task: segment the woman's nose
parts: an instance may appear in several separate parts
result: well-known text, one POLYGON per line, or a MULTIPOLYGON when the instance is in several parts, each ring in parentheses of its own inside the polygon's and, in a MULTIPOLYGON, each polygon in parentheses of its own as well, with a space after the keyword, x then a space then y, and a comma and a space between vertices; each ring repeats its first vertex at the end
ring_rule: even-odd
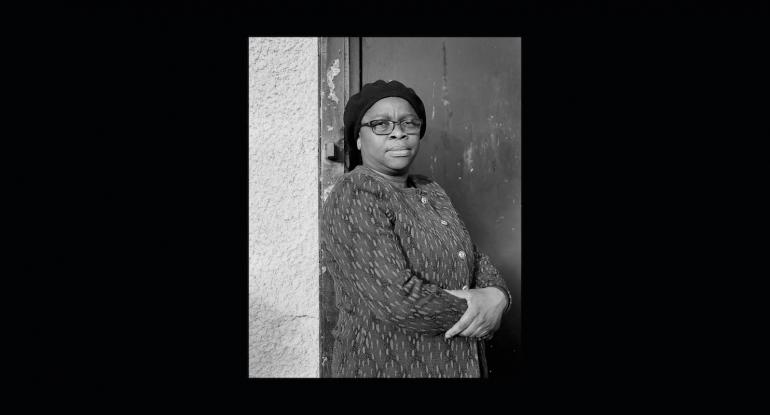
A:
POLYGON ((403 138, 407 136, 407 135, 401 128, 400 124, 395 124, 393 130, 390 135, 391 138, 403 138))

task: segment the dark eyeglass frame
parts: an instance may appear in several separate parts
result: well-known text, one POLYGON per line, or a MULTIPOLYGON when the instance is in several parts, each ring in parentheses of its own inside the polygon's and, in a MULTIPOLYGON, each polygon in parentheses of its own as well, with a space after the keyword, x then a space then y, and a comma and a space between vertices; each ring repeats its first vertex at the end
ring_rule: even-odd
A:
POLYGON ((411 119, 400 121, 399 122, 390 120, 378 119, 370 121, 366 123, 362 123, 361 126, 366 126, 372 129, 372 132, 377 135, 388 135, 394 131, 396 123, 400 125, 402 131, 408 134, 418 134, 422 124, 422 120, 418 118, 416 119, 411 119), (389 126, 388 132, 378 133, 375 131, 373 123, 387 123, 389 126), (416 123, 417 131, 413 132, 407 132, 405 128, 404 123, 416 123))

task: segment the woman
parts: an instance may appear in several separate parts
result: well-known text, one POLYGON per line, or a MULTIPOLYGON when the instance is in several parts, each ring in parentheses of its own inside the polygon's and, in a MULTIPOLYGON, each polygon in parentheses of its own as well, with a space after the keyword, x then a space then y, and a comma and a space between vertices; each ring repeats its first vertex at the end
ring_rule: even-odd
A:
POLYGON ((322 264, 333 277, 338 313, 331 372, 336 377, 481 377, 484 373, 483 344, 480 339, 490 337, 499 327, 502 314, 510 308, 510 294, 504 281, 487 256, 477 250, 445 191, 428 177, 408 174, 426 129, 425 107, 414 91, 397 81, 385 82, 381 80, 366 85, 348 101, 344 113, 345 135, 351 171, 343 175, 328 195, 322 210, 321 248, 322 264))

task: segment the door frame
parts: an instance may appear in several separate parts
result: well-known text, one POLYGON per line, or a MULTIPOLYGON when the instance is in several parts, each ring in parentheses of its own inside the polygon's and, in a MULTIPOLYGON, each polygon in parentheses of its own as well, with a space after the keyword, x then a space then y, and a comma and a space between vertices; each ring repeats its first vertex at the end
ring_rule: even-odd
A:
MULTIPOLYGON (((361 37, 320 37, 319 42, 318 58, 319 128, 319 189, 319 227, 323 203, 334 184, 345 172, 345 159, 344 124, 343 119, 344 109, 351 95, 357 93, 361 86, 361 37)), ((333 281, 327 271, 319 263, 319 377, 324 378, 332 377, 331 368, 334 340, 332 333, 336 325, 338 313, 336 307, 333 281)))

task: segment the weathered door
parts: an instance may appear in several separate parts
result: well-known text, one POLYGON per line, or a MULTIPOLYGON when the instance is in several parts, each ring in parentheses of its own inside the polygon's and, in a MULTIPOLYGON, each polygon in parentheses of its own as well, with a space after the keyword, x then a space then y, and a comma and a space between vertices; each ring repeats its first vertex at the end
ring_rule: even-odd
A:
MULTIPOLYGON (((504 317, 503 325, 493 339, 487 343, 486 353, 492 378, 510 376, 519 371, 521 332, 521 39, 515 38, 349 38, 348 83, 350 91, 357 91, 361 85, 381 79, 386 80, 396 79, 414 89, 424 102, 427 115, 427 131, 410 172, 428 175, 438 182, 448 193, 478 247, 489 256, 505 278, 512 292, 514 302, 511 312, 504 317)), ((322 307, 329 304, 328 291, 324 292, 322 286, 322 307)))
MULTIPOLYGON (((344 125, 343 120, 344 108, 349 96, 358 92, 360 80, 359 38, 337 37, 319 38, 319 150, 319 215, 324 200, 336 181, 344 172, 344 125)), ((338 313, 335 304, 334 286, 332 278, 324 268, 319 268, 319 377, 331 377, 331 363, 334 339, 331 333, 336 325, 338 313)))

